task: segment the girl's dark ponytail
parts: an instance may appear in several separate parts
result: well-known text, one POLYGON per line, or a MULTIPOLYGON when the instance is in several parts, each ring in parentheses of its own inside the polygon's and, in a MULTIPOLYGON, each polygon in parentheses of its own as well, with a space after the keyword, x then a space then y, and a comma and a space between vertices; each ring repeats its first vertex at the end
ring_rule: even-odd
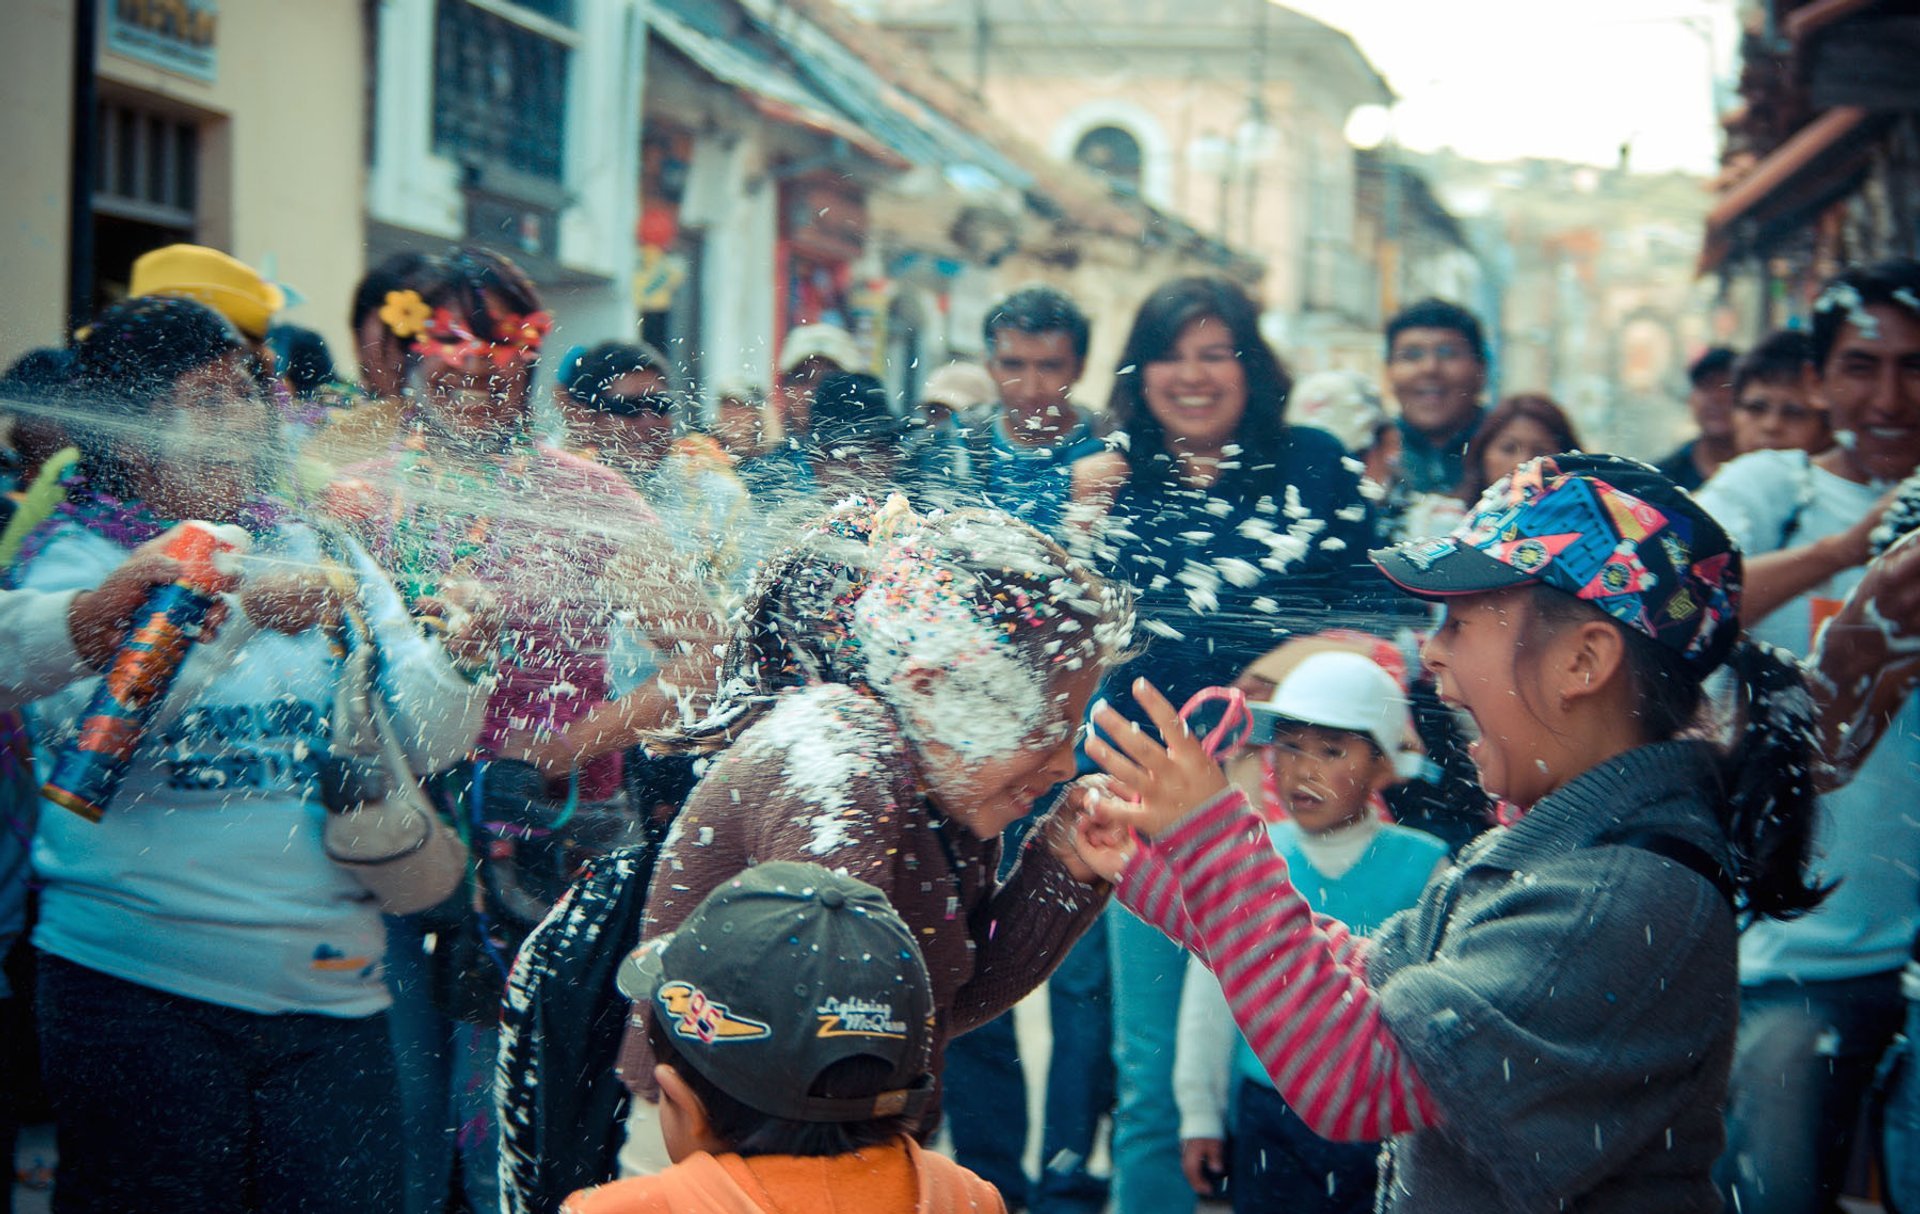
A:
POLYGON ((1735 683, 1734 735, 1722 768, 1727 795, 1726 826, 1735 857, 1736 908, 1749 916, 1788 920, 1816 908, 1833 886, 1809 884, 1806 873, 1818 812, 1814 781, 1818 759, 1814 704, 1804 682, 1802 668, 1788 653, 1743 636, 1726 661, 1735 683))
MULTIPOLYGON (((1733 684, 1731 738, 1721 753, 1722 821, 1731 849, 1735 912, 1746 918, 1792 919, 1818 906, 1832 886, 1809 885, 1806 872, 1818 809, 1815 786, 1819 762, 1814 703, 1804 682, 1802 668, 1790 654, 1742 635, 1734 644, 1724 664, 1733 684)), ((1683 736, 1722 736, 1718 714, 1705 710, 1707 684, 1701 671, 1679 653, 1555 588, 1538 586, 1533 595, 1535 617, 1554 627, 1590 618, 1609 621, 1623 636, 1629 672, 1637 691, 1639 720, 1649 742, 1662 742, 1683 736)))
POLYGON ((654 753, 711 753, 724 748, 765 712, 781 689, 809 682, 861 682, 861 674, 850 638, 848 608, 866 584, 871 555, 868 543, 873 507, 865 502, 848 503, 811 526, 797 542, 766 562, 757 575, 739 612, 721 664, 714 698, 707 715, 678 729, 653 732, 644 743, 654 753))

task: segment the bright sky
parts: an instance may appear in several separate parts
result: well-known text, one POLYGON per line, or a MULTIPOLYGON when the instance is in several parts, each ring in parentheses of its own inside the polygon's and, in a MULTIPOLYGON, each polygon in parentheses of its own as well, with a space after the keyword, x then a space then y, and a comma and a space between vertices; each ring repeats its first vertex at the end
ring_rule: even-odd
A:
POLYGON ((1715 172, 1719 145, 1713 82, 1731 80, 1737 31, 1733 0, 1278 0, 1350 34, 1402 99, 1394 114, 1399 142, 1422 151, 1447 146, 1485 161, 1537 156, 1607 165, 1616 163, 1620 144, 1630 140, 1635 170, 1715 172))

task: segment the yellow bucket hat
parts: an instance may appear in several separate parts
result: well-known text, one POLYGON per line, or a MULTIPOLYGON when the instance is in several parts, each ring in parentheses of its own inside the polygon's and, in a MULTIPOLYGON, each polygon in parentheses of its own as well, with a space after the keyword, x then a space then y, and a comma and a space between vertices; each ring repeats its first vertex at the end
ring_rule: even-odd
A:
POLYGON ((158 295, 188 298, 216 310, 248 336, 256 340, 264 339, 271 317, 285 305, 284 292, 248 265, 225 253, 204 246, 177 244, 150 251, 133 262, 129 294, 136 297, 158 295))

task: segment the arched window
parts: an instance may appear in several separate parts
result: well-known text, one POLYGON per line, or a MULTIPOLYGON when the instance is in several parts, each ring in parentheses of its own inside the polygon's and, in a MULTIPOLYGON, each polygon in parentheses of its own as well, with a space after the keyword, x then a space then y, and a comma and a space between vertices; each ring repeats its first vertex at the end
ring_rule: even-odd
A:
POLYGON ((1117 126, 1105 125, 1093 128, 1080 137, 1073 152, 1073 159, 1135 193, 1140 192, 1143 170, 1143 155, 1140 143, 1131 133, 1117 126))

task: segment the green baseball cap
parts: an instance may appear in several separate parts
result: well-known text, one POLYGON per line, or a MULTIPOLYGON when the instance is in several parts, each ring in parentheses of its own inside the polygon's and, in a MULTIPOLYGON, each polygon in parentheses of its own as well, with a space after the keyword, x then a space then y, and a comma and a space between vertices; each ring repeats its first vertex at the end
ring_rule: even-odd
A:
POLYGON ((876 887, 810 863, 770 862, 750 869, 710 892, 677 931, 648 940, 623 963, 616 980, 623 995, 649 1007, 682 1058, 722 1091, 761 1113, 803 1122, 852 1122, 924 1113, 932 1092, 933 1001, 926 966, 908 927, 876 887), (871 1095, 829 1099, 808 1094, 821 1074, 837 1062, 856 1056, 872 1056, 891 1066, 885 1083, 871 1095))

